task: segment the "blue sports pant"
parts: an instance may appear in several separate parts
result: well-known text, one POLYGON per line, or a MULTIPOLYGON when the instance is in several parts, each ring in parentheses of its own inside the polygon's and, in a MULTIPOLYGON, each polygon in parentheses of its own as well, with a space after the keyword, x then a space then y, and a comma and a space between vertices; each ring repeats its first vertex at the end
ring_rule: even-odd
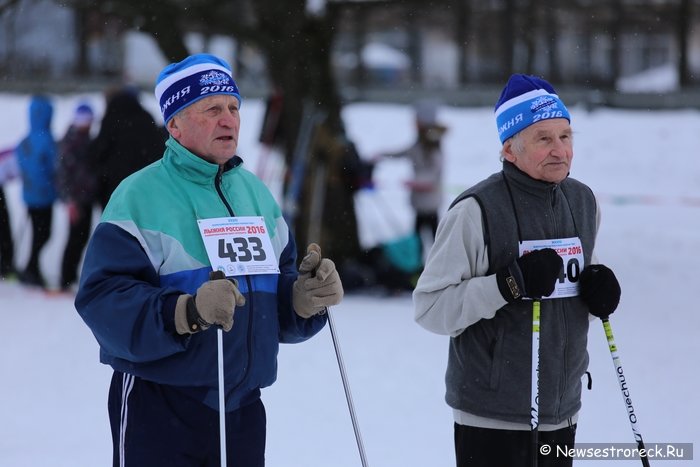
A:
MULTIPOLYGON (((111 382, 108 405, 113 442, 113 467, 220 467, 219 416, 217 411, 169 386, 157 384, 131 375, 115 371, 111 382)), ((265 463, 264 457, 266 433, 266 413, 262 402, 259 398, 251 403, 226 414, 227 467, 263 467, 265 463)))

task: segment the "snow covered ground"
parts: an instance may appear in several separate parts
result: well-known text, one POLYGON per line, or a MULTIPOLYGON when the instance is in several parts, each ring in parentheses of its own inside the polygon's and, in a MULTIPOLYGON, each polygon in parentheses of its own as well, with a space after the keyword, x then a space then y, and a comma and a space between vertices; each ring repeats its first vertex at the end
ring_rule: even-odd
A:
MULTIPOLYGON (((572 108, 576 155, 571 175, 589 184, 599 194, 604 217, 598 241, 598 257, 615 270, 624 289, 620 308, 611 320, 636 412, 646 442, 700 442, 696 422, 700 414, 697 392, 700 316, 695 290, 700 250, 700 114, 697 110, 661 111, 586 110, 572 108)), ((4 331, 0 343, 0 467, 91 467, 111 464, 111 442, 105 403, 111 370, 98 362, 98 347, 90 332, 79 318, 69 297, 50 297, 22 288, 16 283, 0 282, 0 312, 4 331)), ((385 297, 354 293, 333 311, 369 464, 378 467, 454 466, 451 413, 443 401, 443 382, 448 338, 429 334, 414 324, 410 295, 385 297)), ((309 342, 280 348, 278 382, 262 394, 268 411, 267 465, 292 467, 361 466, 328 328, 309 342)), ((447 162, 445 197, 446 203, 464 188, 499 169, 497 136, 491 108, 467 109, 443 107, 438 117, 450 127, 445 143, 447 162)), ((601 325, 594 321, 589 336, 593 390, 584 392, 577 441, 584 443, 628 443, 633 440, 601 325)), ((375 171, 379 191, 357 196, 362 242, 369 245, 411 229, 411 212, 401 182, 411 171, 402 161, 386 161, 375 171), (400 225, 387 227, 380 218, 388 204, 400 225)), ((411 108, 398 105, 352 104, 345 111, 348 130, 364 157, 401 146, 413 140, 411 108)), ((15 144, 27 130, 27 96, 0 94, 0 149, 15 144)), ((262 152, 256 141, 263 107, 259 101, 244 101, 240 153, 252 170, 262 152)), ((48 281, 57 281, 59 260, 68 229, 63 205, 56 205, 54 235, 41 260, 48 281)), ((20 241, 19 264, 26 260, 29 237, 17 181, 6 186, 10 200, 13 228, 20 241)), ((99 95, 56 97, 54 136, 62 137, 76 102, 88 98, 100 114, 104 106, 99 95)), ((153 98, 144 95, 143 102, 155 112, 153 98)), ((578 464, 608 466, 610 462, 590 461, 578 464)), ((696 460, 681 465, 700 465, 696 460)))

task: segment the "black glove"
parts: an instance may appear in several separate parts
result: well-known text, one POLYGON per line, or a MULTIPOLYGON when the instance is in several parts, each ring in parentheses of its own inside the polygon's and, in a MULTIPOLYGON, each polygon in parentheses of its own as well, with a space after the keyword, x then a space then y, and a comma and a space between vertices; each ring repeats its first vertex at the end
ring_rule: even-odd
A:
POLYGON ((496 273, 498 286, 501 293, 508 302, 512 302, 522 297, 527 297, 536 299, 552 294, 563 267, 563 260, 552 248, 546 248, 527 253, 496 273))
POLYGON ((604 319, 614 312, 620 302, 621 290, 618 280, 611 269, 603 265, 589 265, 582 270, 579 280, 579 295, 589 307, 589 312, 599 318, 604 319))

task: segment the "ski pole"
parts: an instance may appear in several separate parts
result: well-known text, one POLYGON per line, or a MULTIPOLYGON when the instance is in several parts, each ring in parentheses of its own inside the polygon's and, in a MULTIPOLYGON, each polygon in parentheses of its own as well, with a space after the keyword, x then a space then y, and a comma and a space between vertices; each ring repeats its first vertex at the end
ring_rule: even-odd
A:
POLYGON ((539 417, 538 413, 539 405, 539 358, 540 336, 540 300, 534 299, 532 309, 532 359, 531 392, 531 465, 537 467, 538 463, 539 448, 538 443, 538 435, 539 417))
MULTIPOLYGON (((226 412, 225 408, 225 388, 224 369, 223 365, 224 361, 223 354, 223 332, 220 326, 217 330, 217 355, 218 377, 219 414, 220 453, 222 467, 227 467, 226 448, 226 437, 225 416, 226 412)), ((223 271, 212 271, 209 275, 210 280, 222 279, 226 278, 223 271)))
POLYGON ((646 452, 641 432, 637 423, 637 417, 631 401, 629 388, 622 367, 621 360, 617 352, 617 347, 615 343, 611 325, 608 317, 601 318, 608 343, 608 345, 615 369, 622 395, 624 403, 626 407, 633 435, 639 449, 641 461, 644 467, 650 467, 650 464, 646 452))
POLYGON ((363 445, 359 427, 354 407, 345 369, 338 339, 336 335, 335 327, 330 308, 327 308, 328 321, 333 342, 344 389, 348 407, 350 414, 353 427, 358 448, 361 461, 363 467, 367 467, 368 465, 363 445))
POLYGON ((224 378, 223 357, 223 332, 221 328, 217 328, 217 338, 218 381, 219 403, 219 421, 220 443, 220 447, 221 467, 227 467, 226 447, 225 406, 224 378))

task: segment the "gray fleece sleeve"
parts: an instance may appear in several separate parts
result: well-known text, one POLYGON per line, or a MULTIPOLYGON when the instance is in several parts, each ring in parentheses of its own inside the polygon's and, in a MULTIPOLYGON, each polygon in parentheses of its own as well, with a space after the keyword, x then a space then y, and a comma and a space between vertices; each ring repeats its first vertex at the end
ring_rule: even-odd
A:
POLYGON ((429 331, 444 335, 457 336, 469 326, 482 319, 492 318, 498 310, 507 303, 500 293, 497 284, 495 275, 485 275, 488 270, 488 257, 485 244, 481 210, 477 202, 472 198, 467 198, 448 211, 439 226, 434 244, 431 249, 423 271, 413 292, 413 299, 416 322, 429 331))

